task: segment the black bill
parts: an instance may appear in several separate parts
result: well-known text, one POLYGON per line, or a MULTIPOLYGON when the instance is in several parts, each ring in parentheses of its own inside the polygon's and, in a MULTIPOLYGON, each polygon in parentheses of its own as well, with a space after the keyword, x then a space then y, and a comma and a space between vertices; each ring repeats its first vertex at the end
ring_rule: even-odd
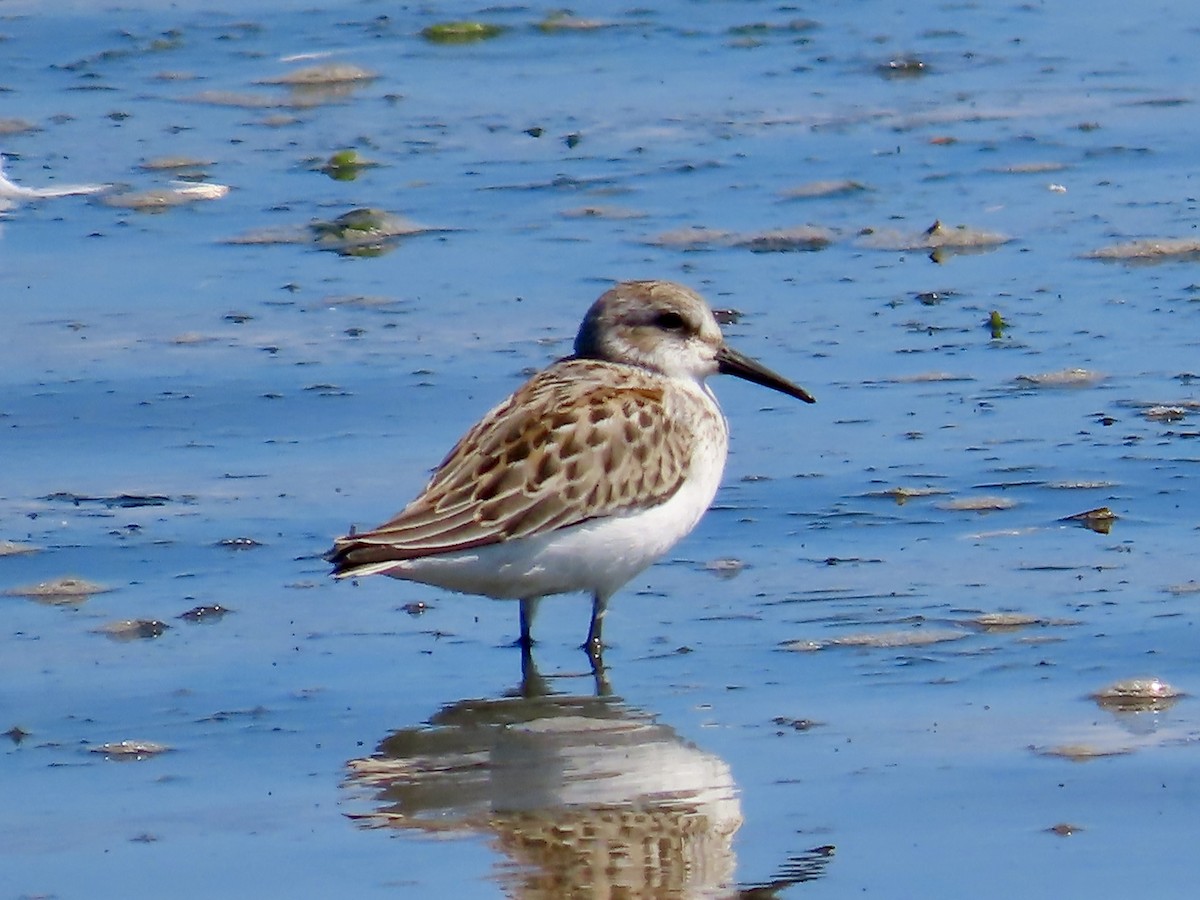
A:
POLYGON ((809 403, 815 403, 815 398, 805 390, 774 372, 755 360, 723 344, 717 353, 718 371, 723 374, 728 374, 791 396, 809 403))

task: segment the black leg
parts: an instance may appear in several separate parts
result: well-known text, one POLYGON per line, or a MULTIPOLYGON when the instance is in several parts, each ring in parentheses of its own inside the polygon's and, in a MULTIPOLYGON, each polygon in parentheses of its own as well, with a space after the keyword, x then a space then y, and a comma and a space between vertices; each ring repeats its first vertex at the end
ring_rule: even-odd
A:
POLYGON ((601 657, 603 649, 602 632, 603 620, 607 610, 608 596, 597 593, 593 595, 592 613, 587 638, 583 646, 595 664, 601 657))
POLYGON ((593 678, 595 695, 599 697, 607 697, 612 695, 612 689, 602 657, 602 645, 599 645, 594 653, 588 648, 588 654, 593 678))
POLYGON ((520 605, 520 634, 517 644, 527 651, 532 647, 533 641, 531 635, 531 628, 540 598, 523 598, 519 601, 520 605))
POLYGON ((521 683, 519 689, 519 695, 524 698, 529 699, 547 696, 551 693, 547 683, 538 670, 530 646, 521 646, 521 683))

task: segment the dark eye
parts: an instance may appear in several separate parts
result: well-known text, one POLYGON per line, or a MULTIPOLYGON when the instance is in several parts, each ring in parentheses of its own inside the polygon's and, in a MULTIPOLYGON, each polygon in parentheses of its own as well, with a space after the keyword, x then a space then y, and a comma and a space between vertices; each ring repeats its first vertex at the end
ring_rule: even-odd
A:
POLYGON ((686 327, 686 323, 683 317, 679 313, 671 311, 667 311, 658 314, 654 321, 655 326, 667 331, 683 331, 686 327))

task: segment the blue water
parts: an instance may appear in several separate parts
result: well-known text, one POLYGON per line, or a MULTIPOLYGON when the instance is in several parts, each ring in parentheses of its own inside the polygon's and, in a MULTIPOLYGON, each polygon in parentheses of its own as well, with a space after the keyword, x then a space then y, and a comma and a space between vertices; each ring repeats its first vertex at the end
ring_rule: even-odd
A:
POLYGON ((19 203, 0 215, 0 539, 35 544, 41 553, 0 557, 0 591, 73 575, 113 589, 72 605, 2 596, 0 729, 22 729, 0 752, 0 881, 5 896, 211 895, 604 896, 583 860, 633 860, 649 835, 675 849, 616 885, 661 896, 710 896, 776 881, 781 896, 1190 896, 1194 893, 1195 701, 1117 716, 1088 697, 1117 680, 1153 675, 1192 695, 1200 682, 1195 646, 1197 272, 1194 258, 1130 265, 1085 258, 1097 248, 1134 239, 1196 237, 1194 12, 1177 4, 918 5, 854 3, 798 11, 760 3, 666 3, 635 9, 573 8, 609 27, 544 34, 542 8, 325 3, 202 9, 199 4, 13 4, 0 21, 0 116, 36 126, 1 138, 7 176, 24 188, 100 182, 143 191, 171 180, 140 165, 166 155, 191 156, 228 197, 149 214, 78 196, 19 203), (515 607, 398 583, 331 584, 319 555, 351 522, 369 527, 402 507, 458 435, 533 370, 567 351, 583 310, 613 279, 672 277, 743 313, 728 338, 819 397, 810 408, 740 383, 714 383, 735 435, 724 487, 697 531, 616 597, 605 631, 618 752, 598 761, 555 732, 596 689, 581 652, 586 602, 550 599, 539 614, 537 663, 559 699, 504 705, 520 678, 515 607), (366 205, 440 231, 401 239, 378 257, 344 257, 307 243, 230 244, 263 229, 303 229, 366 205), (696 226, 747 235, 804 224, 829 229, 833 242, 821 252, 757 253, 720 245, 688 252, 657 239, 696 226), (641 779, 640 794, 526 808, 508 767, 526 751, 566 774, 544 794, 641 779), (314 106, 262 81, 324 61, 357 64, 379 77, 314 106), (915 236, 936 221, 1013 238, 983 253, 877 249, 865 230, 915 236), (493 21, 511 30, 476 45, 431 46, 419 30, 457 17, 493 21), (923 645, 785 650, 785 642, 944 632, 956 639, 923 645), (344 183, 316 171, 330 153, 349 147, 379 165, 344 183), (172 626, 157 639, 117 641, 95 630, 134 617, 172 626), (118 762, 92 750, 128 738, 172 747, 156 758, 118 762), (538 841, 616 822, 628 825, 626 845, 538 841), (994 612, 1026 612, 1042 621, 1014 631, 982 631, 973 620, 994 612), (789 188, 851 178, 867 190, 796 201, 789 188), (1018 379, 1079 368, 1093 374, 1084 387, 1038 387, 1018 379), (1119 517, 1107 535, 1059 520, 1104 505, 1119 517), (217 622, 193 624, 175 617, 203 603, 234 610, 217 622), (886 78, 880 67, 903 57, 925 61, 924 75, 886 78), (1076 744, 1120 754, 1079 762, 1046 753, 1076 744), (388 758, 393 733, 436 750, 388 758), (992 512, 951 508, 985 496, 1016 503, 992 512), (165 496, 162 506, 117 506, 120 494, 165 496), (900 504, 878 493, 899 488, 938 490, 900 504), (1146 417, 1153 404, 1180 405, 1178 422, 1146 417), (221 90, 275 105, 212 103, 221 90), (985 325, 993 309, 1011 325, 996 339, 985 325), (719 578, 711 564, 733 558, 741 570, 719 578), (499 724, 515 707, 532 725, 499 724))

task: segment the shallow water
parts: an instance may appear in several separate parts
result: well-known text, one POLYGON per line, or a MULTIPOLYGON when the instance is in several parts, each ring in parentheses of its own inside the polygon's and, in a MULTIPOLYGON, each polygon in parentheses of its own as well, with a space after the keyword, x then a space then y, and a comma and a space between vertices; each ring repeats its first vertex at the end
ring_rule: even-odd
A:
POLYGON ((0 13, 4 171, 21 188, 113 184, 101 195, 16 200, 0 217, 1 538, 39 551, 0 556, 0 591, 76 577, 110 589, 81 598, 4 596, 0 656, 3 803, 0 842, 6 896, 162 893, 425 896, 714 895, 772 885, 780 896, 1192 896, 1195 881, 1196 663, 1197 256, 1110 263, 1087 255, 1128 241, 1195 237, 1195 14, 1174 5, 936 5, 898 11, 878 2, 789 11, 769 4, 681 3, 573 10, 605 27, 542 30, 543 8, 399 7, 369 3, 267 4, 220 13, 186 4, 8 4, 0 13), (516 607, 383 580, 332 585, 318 556, 350 522, 372 526, 405 503, 456 436, 532 370, 567 350, 582 311, 613 279, 677 278, 740 313, 730 341, 813 390, 815 408, 724 379, 715 383, 735 435, 724 488, 697 532, 615 598, 607 624, 609 684, 595 685, 580 651, 587 602, 554 598, 538 615, 537 678, 520 684, 516 607), (430 230, 381 243, 375 255, 340 255, 306 229, 369 206, 430 230), (109 203, 128 192, 170 191, 175 176, 231 187, 226 196, 151 212, 109 203), (316 63, 355 64, 379 77, 322 94, 263 83, 316 63), (1186 696, 1113 711, 1090 696, 1117 681, 1160 677, 1186 696), (419 30, 458 17, 509 26, 492 41, 434 46, 419 30), (820 251, 754 252, 738 243, 805 226, 825 236, 820 251), (339 182, 319 168, 346 147, 377 165, 339 182), (122 740, 156 742, 169 750, 123 761, 97 749, 122 740), (1104 506, 1117 516, 1106 533, 1065 518, 1104 506), (125 619, 164 623, 128 640, 102 630, 125 619), (987 245, 930 252, 933 236, 987 245), (232 611, 193 622, 178 616, 214 604, 232 611), (177 171, 144 166, 172 155, 196 161, 177 171))

